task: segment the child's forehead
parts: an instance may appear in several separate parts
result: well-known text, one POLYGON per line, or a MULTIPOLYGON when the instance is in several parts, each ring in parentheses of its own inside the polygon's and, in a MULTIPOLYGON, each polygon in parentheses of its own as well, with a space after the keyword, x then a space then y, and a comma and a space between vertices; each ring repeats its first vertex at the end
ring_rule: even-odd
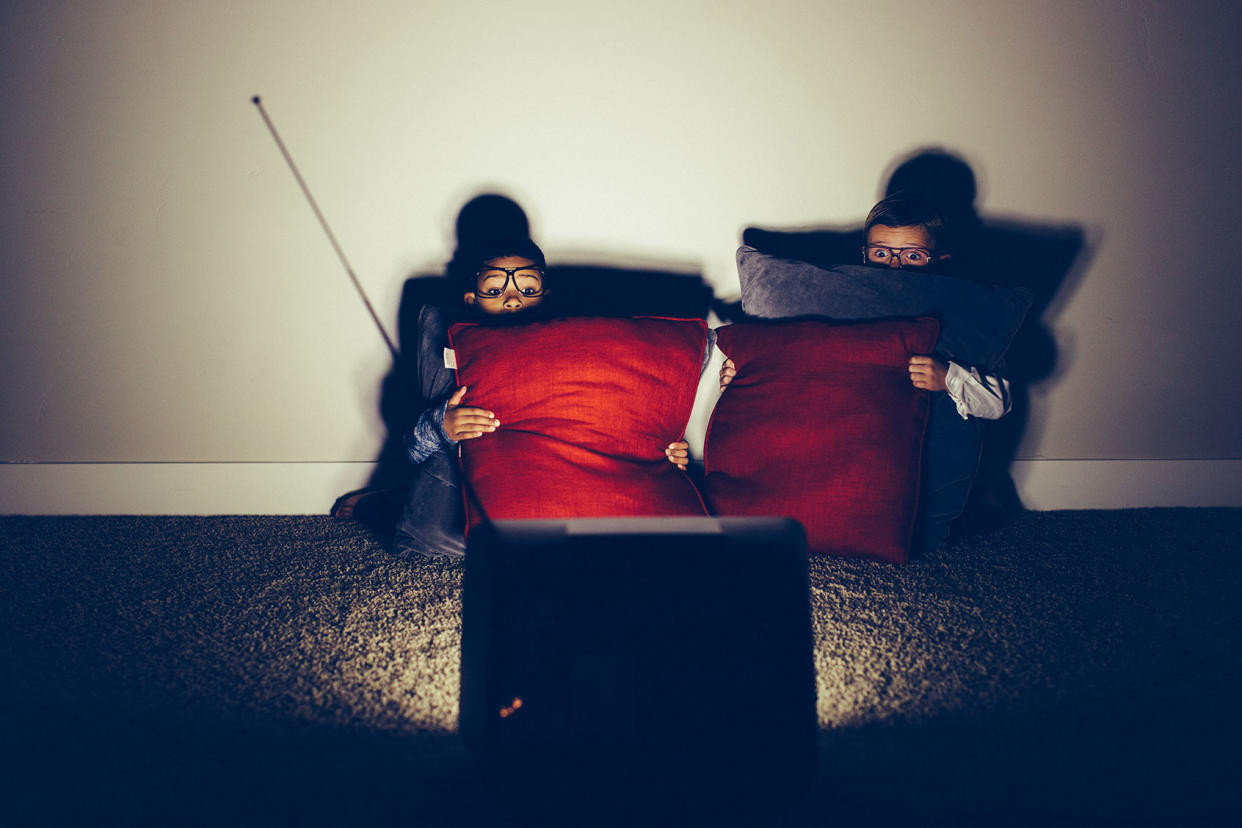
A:
POLYGON ((534 267, 536 264, 533 260, 522 256, 502 256, 484 261, 483 268, 509 268, 534 267))
POLYGON ((869 229, 867 235, 867 243, 896 248, 909 248, 916 247, 930 249, 934 247, 934 236, 922 225, 909 225, 896 227, 880 224, 876 224, 869 229))

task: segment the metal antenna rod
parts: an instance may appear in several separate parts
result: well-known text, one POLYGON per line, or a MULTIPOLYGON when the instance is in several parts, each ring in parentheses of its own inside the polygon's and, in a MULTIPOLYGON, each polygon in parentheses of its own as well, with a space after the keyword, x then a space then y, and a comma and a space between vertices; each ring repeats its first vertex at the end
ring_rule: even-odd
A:
POLYGON ((384 340, 395 361, 400 359, 398 351, 374 309, 329 225, 318 206, 293 159, 287 150, 284 143, 262 104, 260 96, 254 95, 251 100, 258 110, 279 149, 346 271, 353 285, 384 340))

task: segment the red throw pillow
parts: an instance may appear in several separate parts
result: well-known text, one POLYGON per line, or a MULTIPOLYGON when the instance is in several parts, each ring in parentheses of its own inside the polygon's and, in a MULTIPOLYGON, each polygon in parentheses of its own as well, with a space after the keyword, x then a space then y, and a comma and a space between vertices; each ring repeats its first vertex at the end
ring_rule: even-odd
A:
POLYGON ((487 408, 501 421, 497 431, 460 443, 468 528, 484 520, 706 515, 705 505, 688 476, 665 459, 664 448, 682 436, 691 412, 707 338, 707 326, 702 320, 569 318, 514 325, 456 324, 448 332, 456 359, 458 384, 469 388, 462 404, 487 408))
POLYGON ((929 412, 929 393, 913 388, 907 368, 910 355, 931 354, 940 328, 933 318, 838 324, 820 320, 744 323, 719 328, 716 345, 736 364, 738 374, 715 406, 706 437, 704 493, 714 514, 725 516, 789 516, 803 523, 811 552, 906 562, 917 512, 923 437, 929 412))

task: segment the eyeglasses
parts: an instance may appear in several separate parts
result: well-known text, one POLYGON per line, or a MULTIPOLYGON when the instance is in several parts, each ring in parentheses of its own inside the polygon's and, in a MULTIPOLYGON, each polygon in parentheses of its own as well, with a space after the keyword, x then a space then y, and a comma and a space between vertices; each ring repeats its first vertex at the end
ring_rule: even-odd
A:
POLYGON ((477 295, 486 298, 498 298, 505 294, 511 281, 520 295, 531 298, 544 295, 544 288, 542 282, 545 272, 539 267, 524 266, 514 268, 488 267, 476 272, 477 295), (495 281, 502 278, 503 282, 497 284, 495 281), (488 285, 483 285, 490 281, 488 285))
POLYGON ((863 245, 862 250, 865 263, 882 265, 891 267, 893 261, 898 262, 897 267, 923 268, 928 266, 939 258, 934 252, 922 247, 900 248, 894 248, 881 245, 863 245))

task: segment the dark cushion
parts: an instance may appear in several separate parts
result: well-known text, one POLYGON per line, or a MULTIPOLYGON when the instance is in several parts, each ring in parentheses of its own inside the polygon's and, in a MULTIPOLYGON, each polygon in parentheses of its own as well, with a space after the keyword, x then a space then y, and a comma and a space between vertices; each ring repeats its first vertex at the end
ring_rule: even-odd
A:
MULTIPOLYGON (((933 352, 942 358, 995 373, 1002 369, 1004 356, 1031 303, 1031 294, 1024 289, 980 284, 943 275, 851 265, 822 268, 807 263, 772 256, 744 246, 737 253, 743 312, 756 318, 779 319, 808 316, 826 317, 837 321, 932 316, 940 320, 940 338, 933 352)), ((947 393, 934 394, 927 440, 920 547, 930 547, 947 535, 949 524, 961 514, 978 466, 982 435, 978 421, 961 419, 947 393)))
POLYGON ((838 321, 892 317, 935 316, 941 320, 941 331, 936 353, 947 359, 995 373, 999 366, 1031 303, 1031 294, 1024 289, 986 285, 937 274, 853 265, 822 268, 806 263, 772 256, 744 246, 737 253, 743 312, 755 318, 782 319, 806 315, 827 317, 838 321))
POLYGON ((737 365, 738 375, 722 395, 713 412, 704 448, 704 494, 714 514, 722 516, 781 516, 796 518, 805 527, 809 552, 901 562, 907 561, 916 519, 923 442, 931 394, 913 387, 908 375, 909 356, 929 352, 936 340, 938 324, 933 318, 835 324, 820 320, 736 324, 717 329, 717 346, 737 365))

